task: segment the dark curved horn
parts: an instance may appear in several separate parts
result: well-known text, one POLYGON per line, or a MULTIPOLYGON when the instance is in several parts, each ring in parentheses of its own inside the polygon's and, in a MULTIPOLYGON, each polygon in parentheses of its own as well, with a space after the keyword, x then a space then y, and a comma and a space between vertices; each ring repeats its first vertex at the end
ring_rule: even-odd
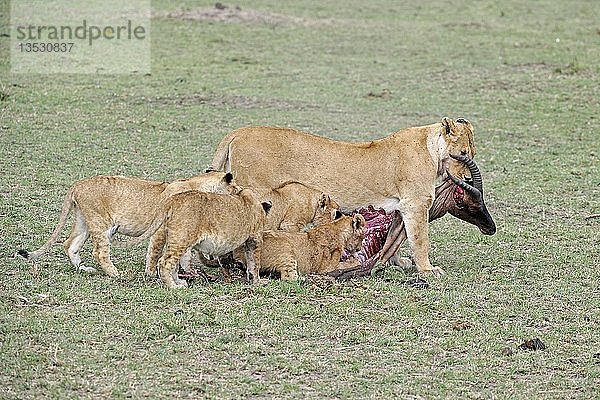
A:
POLYGON ((481 173, 474 160, 465 155, 458 155, 450 154, 451 157, 463 163, 467 166, 470 171, 473 182, 473 186, 477 189, 483 194, 483 186, 481 173))
POLYGON ((463 180, 459 179, 455 177, 448 171, 446 171, 448 176, 454 183, 473 195, 477 196, 477 195, 481 196, 483 195, 481 191, 478 188, 467 183, 463 180))

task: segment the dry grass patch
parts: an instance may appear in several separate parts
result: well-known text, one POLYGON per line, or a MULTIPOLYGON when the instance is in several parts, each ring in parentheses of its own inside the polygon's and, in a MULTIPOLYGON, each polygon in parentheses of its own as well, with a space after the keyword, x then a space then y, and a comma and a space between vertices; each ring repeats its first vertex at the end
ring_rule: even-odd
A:
POLYGON ((327 25, 333 25, 333 19, 311 19, 282 14, 243 8, 239 6, 228 6, 221 3, 217 2, 213 8, 198 8, 187 10, 178 10, 166 13, 162 16, 169 18, 201 22, 238 23, 263 24, 272 25, 295 25, 304 26, 327 25))

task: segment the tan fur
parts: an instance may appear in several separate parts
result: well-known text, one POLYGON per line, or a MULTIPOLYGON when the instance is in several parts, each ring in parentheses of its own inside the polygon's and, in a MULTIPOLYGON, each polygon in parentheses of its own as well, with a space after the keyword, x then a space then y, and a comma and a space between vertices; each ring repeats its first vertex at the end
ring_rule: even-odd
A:
POLYGON ((339 268, 341 253, 345 249, 351 253, 360 250, 362 241, 364 237, 365 220, 359 213, 352 217, 344 216, 334 221, 320 225, 306 232, 294 233, 279 231, 264 231, 260 254, 261 262, 261 271, 268 272, 275 271, 279 273, 282 280, 292 280, 298 278, 298 272, 306 274, 311 273, 323 274, 339 268))
POLYGON ((464 153, 472 157, 475 152, 472 126, 468 121, 443 118, 441 123, 405 129, 382 139, 360 143, 351 143, 333 140, 286 128, 262 127, 248 127, 235 130, 224 138, 218 146, 212 165, 215 169, 233 172, 239 184, 260 187, 275 187, 283 180, 296 180, 328 193, 338 202, 345 212, 370 204, 390 211, 396 209, 401 212, 418 271, 424 273, 444 273, 441 268, 432 266, 429 260, 428 211, 433 201, 435 180, 445 173, 446 167, 454 176, 461 177, 468 175, 468 169, 461 163, 449 157, 449 153, 464 153))
POLYGON ((310 225, 317 225, 322 223, 331 221, 332 211, 339 210, 339 205, 326 194, 318 190, 309 187, 299 182, 289 181, 284 183, 273 189, 256 189, 259 193, 264 201, 271 201, 272 207, 267 215, 266 229, 273 230, 282 230, 290 232, 299 232, 305 229, 310 225))
POLYGON ((47 252, 50 247, 57 241, 66 224, 70 211, 74 210, 75 220, 71 234, 64 244, 64 248, 72 264, 76 269, 91 272, 96 270, 91 267, 86 267, 81 263, 80 251, 87 238, 91 236, 93 243, 93 256, 108 276, 118 276, 119 272, 110 259, 110 244, 113 236, 117 233, 134 237, 139 236, 147 230, 160 207, 161 202, 177 191, 193 189, 226 193, 230 188, 225 178, 226 174, 222 172, 210 172, 185 180, 179 180, 172 183, 158 182, 120 176, 97 176, 78 181, 70 189, 65 197, 61 214, 57 226, 48 241, 39 249, 33 252, 21 250, 20 254, 31 260, 35 260, 47 252))
MULTIPOLYGON (((265 230, 282 230, 290 232, 301 232, 313 226, 322 224, 333 220, 339 205, 326 194, 295 181, 288 181, 273 189, 255 189, 259 194, 262 200, 271 202, 272 206, 267 215, 266 219, 265 230)), ((245 264, 245 250, 241 248, 234 251, 232 258, 245 264)), ((219 260, 210 260, 199 253, 199 257, 203 264, 215 267, 220 266, 219 260)), ((225 268, 221 268, 226 281, 230 280, 229 271, 225 268)))
POLYGON ((217 257, 222 256, 241 246, 245 246, 247 263, 247 274, 255 283, 258 278, 258 270, 260 263, 259 250, 266 217, 259 195, 253 189, 243 189, 236 194, 224 195, 191 191, 175 194, 166 201, 164 211, 152 224, 146 233, 134 241, 142 241, 163 225, 166 232, 164 250, 158 263, 159 275, 168 288, 182 288, 187 286, 186 282, 177 278, 174 270, 181 257, 194 246, 201 253, 217 257))

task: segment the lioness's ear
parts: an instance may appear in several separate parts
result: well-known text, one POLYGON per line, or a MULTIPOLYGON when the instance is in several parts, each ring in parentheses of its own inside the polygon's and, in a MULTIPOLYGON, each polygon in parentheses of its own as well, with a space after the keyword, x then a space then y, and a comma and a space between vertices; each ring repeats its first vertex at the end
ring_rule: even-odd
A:
POLYGON ((265 212, 267 215, 272 207, 272 203, 270 201, 266 201, 261 203, 262 207, 265 212))
POLYGON ((332 212, 333 220, 336 220, 342 217, 344 215, 338 210, 333 210, 332 212))
POLYGON ((454 121, 450 118, 446 117, 443 117, 441 123, 442 123, 442 127, 445 135, 453 135, 456 130, 456 126, 454 121))
POLYGON ((233 177, 232 173, 228 172, 230 173, 226 173, 223 179, 227 184, 231 184, 233 181, 233 177))
POLYGON ((363 229, 366 224, 366 222, 364 218, 361 214, 355 214, 353 218, 353 224, 352 222, 353 230, 355 230, 355 231, 363 229))

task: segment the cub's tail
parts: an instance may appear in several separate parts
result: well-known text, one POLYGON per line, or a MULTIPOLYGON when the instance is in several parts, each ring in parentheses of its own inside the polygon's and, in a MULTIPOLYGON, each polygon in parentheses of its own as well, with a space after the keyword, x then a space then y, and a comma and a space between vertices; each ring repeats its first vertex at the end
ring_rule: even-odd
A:
POLYGON ((73 191, 72 187, 65 196, 62 209, 57 226, 55 228, 50 237, 42 247, 32 252, 30 252, 24 249, 19 249, 17 254, 29 260, 34 261, 46 253, 51 246, 57 241, 60 234, 64 228, 69 214, 75 203, 73 196, 73 191))

